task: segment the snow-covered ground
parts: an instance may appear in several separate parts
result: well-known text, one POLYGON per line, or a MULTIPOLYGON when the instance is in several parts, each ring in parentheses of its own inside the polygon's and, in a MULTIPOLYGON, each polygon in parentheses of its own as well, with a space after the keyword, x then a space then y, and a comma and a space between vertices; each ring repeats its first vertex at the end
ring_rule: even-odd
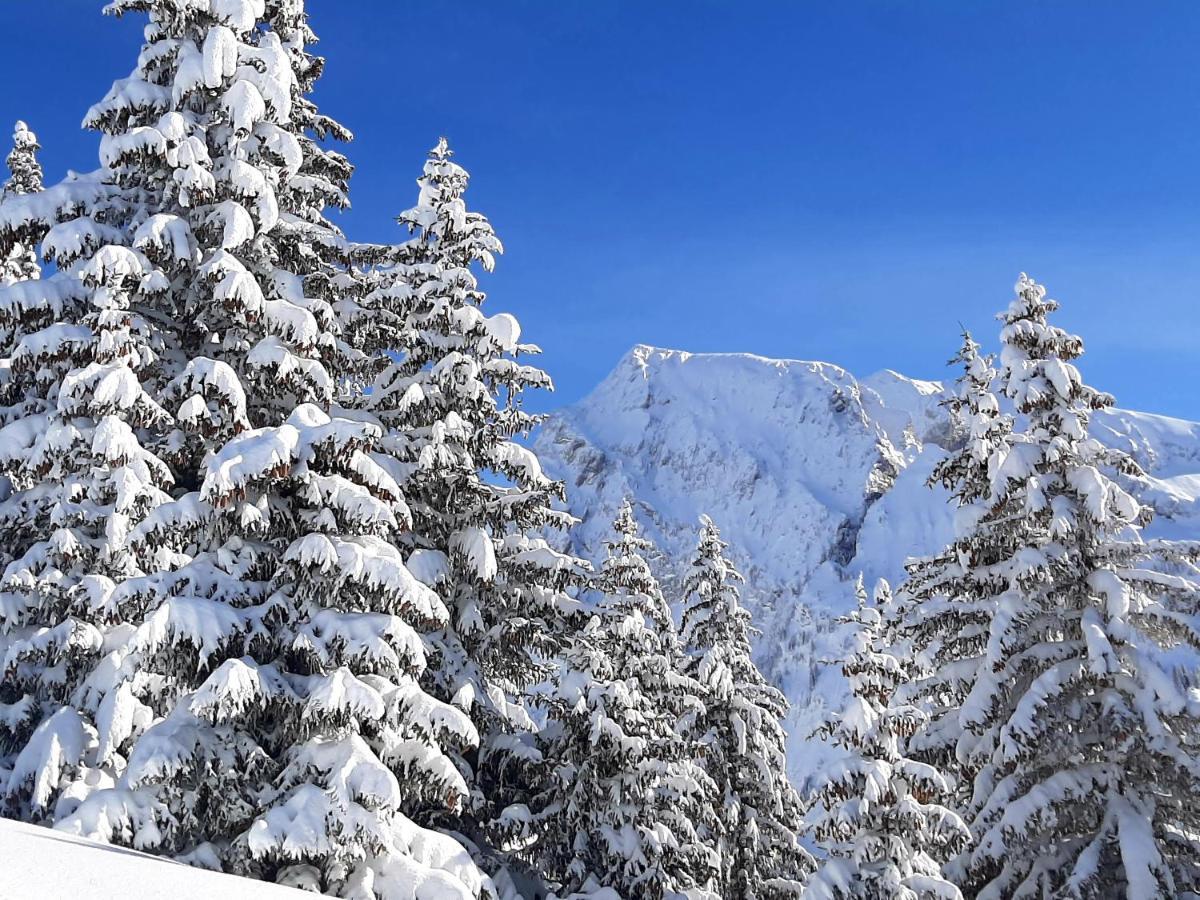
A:
MULTIPOLYGON (((854 577, 902 579, 905 558, 935 550, 949 537, 953 512, 944 493, 927 488, 924 483, 950 437, 942 385, 885 371, 860 379, 829 363, 775 360, 744 354, 695 354, 638 345, 586 399, 554 416, 540 431, 535 444, 546 470, 567 481, 571 510, 584 521, 573 536, 576 551, 595 559, 621 499, 636 497, 638 518, 669 560, 686 560, 693 547, 698 515, 708 512, 717 522, 748 579, 746 599, 762 632, 757 649, 759 662, 791 699, 789 771, 798 786, 804 789, 827 762, 828 750, 807 738, 829 707, 841 705, 844 689, 840 674, 821 661, 840 656, 843 634, 832 621, 850 607, 854 577)), ((1096 416, 1092 430, 1104 441, 1131 451, 1153 477, 1139 495, 1159 513, 1150 533, 1170 537, 1200 537, 1200 424, 1118 409, 1096 416)))
POLYGON ((74 897, 90 900, 128 900, 132 898, 160 898, 170 900, 300 900, 308 894, 282 886, 201 870, 124 848, 95 843, 46 828, 0 819, 0 900, 67 900, 74 897))

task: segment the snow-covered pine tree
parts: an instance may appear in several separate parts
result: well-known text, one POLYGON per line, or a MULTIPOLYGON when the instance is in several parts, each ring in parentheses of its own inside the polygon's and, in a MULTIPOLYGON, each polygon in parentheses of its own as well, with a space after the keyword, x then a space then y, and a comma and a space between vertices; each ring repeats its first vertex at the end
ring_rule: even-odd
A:
POLYGON ((858 607, 844 620, 856 625, 853 650, 842 665, 850 684, 851 697, 845 712, 822 727, 820 733, 846 752, 848 758, 837 764, 815 796, 809 815, 809 834, 826 855, 804 890, 804 898, 860 898, 864 900, 944 900, 961 897, 959 890, 941 875, 940 865, 964 846, 968 838, 967 826, 956 813, 944 806, 953 786, 936 768, 905 756, 904 742, 925 724, 925 715, 916 707, 891 703, 906 667, 888 651, 885 617, 878 606, 869 602, 860 576, 856 589, 858 607))
POLYGON ((629 614, 638 614, 655 634, 664 660, 671 665, 663 667, 663 677, 655 681, 653 686, 666 706, 682 717, 688 712, 687 695, 696 693, 694 684, 678 676, 685 663, 682 643, 669 604, 646 558, 655 551, 652 542, 641 535, 630 500, 624 500, 613 523, 613 536, 606 544, 606 557, 597 585, 619 609, 629 614))
MULTIPOLYGON (((43 172, 37 158, 37 151, 41 148, 36 136, 23 121, 18 121, 14 127, 13 147, 6 159, 10 175, 0 192, 0 201, 7 195, 20 195, 40 192, 43 188, 43 172)), ((39 278, 41 271, 34 245, 18 240, 14 240, 10 234, 7 238, 0 236, 0 285, 39 278)))
POLYGON ((29 412, 0 430, 0 468, 14 489, 0 507, 0 529, 11 542, 5 548, 11 557, 0 583, 0 621, 7 636, 4 662, 3 729, 16 756, 2 792, 8 812, 25 819, 41 820, 57 816, 60 791, 76 796, 111 778, 123 762, 105 732, 132 726, 142 711, 127 707, 124 724, 112 722, 117 658, 112 650, 126 632, 126 613, 111 602, 113 585, 142 573, 129 548, 130 528, 150 510, 167 501, 171 475, 166 463, 143 446, 138 434, 161 432, 169 418, 142 384, 154 366, 146 322, 129 308, 138 283, 119 247, 108 246, 58 274, 53 282, 33 281, 11 286, 10 293, 28 285, 62 286, 65 279, 76 279, 69 288, 89 297, 93 308, 73 323, 59 322, 24 337, 9 356, 12 386, 23 388, 22 404, 29 412))
POLYGON ((7 156, 6 162, 10 175, 3 188, 3 194, 27 194, 40 192, 43 188, 43 171, 36 154, 41 148, 36 136, 28 127, 26 123, 18 120, 14 126, 13 139, 13 147, 7 156))
MULTIPOLYGON (((14 683, 7 688, 0 686, 0 791, 4 790, 13 761, 11 755, 26 737, 37 716, 32 696, 14 683)), ((40 147, 35 135, 19 120, 14 127, 13 147, 7 158, 9 177, 0 190, 0 205, 6 197, 40 192, 43 188, 42 170, 35 154, 40 147)), ((32 229, 22 234, 15 229, 2 229, 0 233, 0 289, 8 285, 40 278, 41 272, 35 245, 41 236, 40 230, 32 229)), ((28 387, 19 377, 14 381, 10 367, 0 367, 0 426, 31 412, 24 404, 28 387)), ((0 666, 14 635, 7 620, 0 612, 0 666)), ((6 360, 10 358, 17 329, 0 327, 0 352, 6 360)), ((0 573, 12 561, 22 543, 0 547, 0 573)), ((6 500, 12 496, 12 485, 8 477, 0 477, 0 495, 6 500)), ((0 520, 14 515, 14 505, 0 505, 0 520)), ((0 294, 0 303, 8 298, 0 294)))
POLYGON ((705 711, 692 725, 692 733, 702 750, 702 766, 716 785, 716 812, 723 825, 718 845, 721 867, 717 892, 725 900, 752 900, 799 895, 805 875, 814 867, 811 859, 798 843, 803 815, 802 805, 786 774, 785 736, 781 723, 787 712, 787 702, 780 691, 768 683, 751 659, 751 616, 740 604, 739 584, 743 578, 725 554, 727 546, 710 518, 702 516, 697 548, 682 586, 686 604, 683 616, 684 640, 691 675, 704 686, 705 711))
MULTIPOLYGON (((86 124, 101 131, 101 169, 36 194, 8 195, 0 206, 0 243, 40 244, 57 271, 46 281, 14 284, 0 296, 0 329, 7 343, 5 428, 2 466, 17 490, 0 511, 5 546, 19 558, 6 569, 4 625, 65 643, 43 648, 35 659, 58 653, 70 678, 55 688, 61 697, 74 697, 100 652, 114 649, 94 632, 102 618, 112 625, 137 611, 122 610, 113 603, 113 587, 137 571, 125 542, 129 528, 153 505, 166 499, 158 489, 170 485, 170 472, 161 458, 169 416, 158 404, 173 361, 165 359, 164 307, 175 295, 168 265, 192 263, 193 248, 184 222, 154 212, 187 201, 187 179, 171 177, 189 167, 199 186, 212 178, 198 166, 205 147, 192 131, 194 109, 185 114, 169 109, 184 102, 185 90, 169 76, 154 82, 140 76, 141 66, 130 78, 117 82, 104 100, 89 111, 86 124), (88 485, 90 481, 110 479, 110 485, 88 485)), ((53 795, 70 779, 69 772, 86 757, 109 768, 104 777, 76 778, 69 792, 76 801, 84 783, 103 786, 122 766, 121 751, 130 734, 96 738, 93 725, 63 712, 57 734, 42 730, 21 751, 20 770, 5 784, 10 803, 33 784, 32 806, 23 815, 51 815, 53 795)), ((89 686, 74 712, 114 715, 119 657, 109 654, 98 671, 108 683, 89 686)), ((174 72, 177 37, 156 22, 148 32, 146 65, 174 72)), ((201 69, 198 47, 180 50, 179 68, 201 69)), ((181 14, 175 4, 157 4, 161 21, 181 14)), ((133 730, 128 702, 114 728, 133 730)), ((9 670, 25 650, 10 647, 9 670)), ((222 48, 213 40, 208 56, 222 48)))
MULTIPOLYGON (((521 704, 530 685, 544 678, 548 664, 578 627, 577 604, 566 592, 586 581, 588 567, 578 559, 554 551, 541 534, 571 521, 552 505, 563 497, 563 485, 545 476, 534 453, 517 443, 540 419, 521 408, 523 390, 552 387, 549 377, 518 357, 538 352, 537 346, 521 343, 519 322, 507 312, 486 316, 474 268, 490 271, 502 247, 486 217, 465 208, 468 173, 455 162, 444 138, 430 153, 420 177, 418 203, 398 218, 411 234, 372 275, 373 288, 359 302, 349 299, 340 306, 348 342, 368 353, 359 379, 370 388, 361 394, 361 406, 385 426, 384 448, 402 464, 397 473, 414 518, 407 542, 422 564, 422 577, 444 597, 452 615, 449 625, 436 636, 429 683, 435 694, 469 712, 482 734, 479 755, 459 761, 473 791, 471 837, 487 843, 489 820, 512 799, 507 785, 529 756, 528 735, 533 726, 521 704)), ((438 810, 420 812, 422 820, 438 821, 438 810)))
POLYGON ((1200 647, 1195 617, 1200 607, 1200 589, 1194 576, 1197 547, 1141 538, 1151 514, 1114 480, 1139 473, 1127 454, 1104 447, 1087 433, 1091 412, 1111 406, 1112 398, 1084 384, 1073 361, 1083 353, 1083 341, 1047 321, 1058 304, 1046 298, 1044 288, 1022 274, 1003 320, 1000 383, 1024 425, 995 471, 993 508, 984 520, 1006 529, 1012 550, 996 569, 1005 575, 1008 589, 999 599, 979 680, 963 708, 962 721, 979 739, 971 750, 976 768, 972 825, 976 838, 969 871, 979 898, 1124 896, 1137 900, 1180 896, 1200 889, 1200 810, 1192 800, 1200 791, 1196 743, 1200 710, 1193 674, 1182 672, 1169 650, 1181 645, 1200 647))
POLYGON ((968 756, 972 736, 962 730, 958 712, 975 684, 999 596, 1007 585, 993 567, 1011 552, 1006 529, 989 520, 993 473, 1011 444, 1012 417, 1002 414, 994 391, 995 371, 992 358, 981 355, 979 344, 965 331, 961 348, 952 361, 964 368, 955 392, 946 402, 961 443, 935 466, 928 483, 944 487, 957 505, 954 540, 938 554, 909 562, 903 592, 908 599, 898 630, 916 664, 917 676, 899 689, 899 699, 921 706, 930 716, 930 724, 908 742, 909 754, 957 774, 956 784, 969 795, 973 773, 959 769, 958 753, 968 756))
POLYGON ((484 884, 465 850, 451 839, 418 827, 402 810, 419 799, 460 808, 468 788, 444 750, 462 752, 477 736, 464 713, 427 695, 418 682, 427 662, 421 634, 445 623, 448 613, 438 597, 409 573, 393 540, 409 519, 400 491, 374 452, 382 430, 372 423, 330 417, 313 404, 303 404, 279 427, 247 430, 210 457, 200 490, 154 512, 138 531, 144 545, 167 544, 179 533, 200 552, 177 555, 178 568, 146 583, 163 600, 151 608, 131 641, 139 673, 131 689, 163 716, 137 739, 117 787, 91 795, 62 827, 269 880, 343 896, 386 898, 407 890, 455 898, 476 897, 484 884))
POLYGON ((0 755, 5 758, 0 804, 10 815, 40 821, 54 818, 93 788, 111 782, 124 762, 112 733, 144 722, 143 710, 127 706, 118 711, 116 647, 129 629, 127 613, 110 602, 114 585, 142 573, 129 547, 129 531, 148 511, 167 500, 172 474, 152 446, 171 421, 156 399, 163 380, 160 334, 145 310, 167 285, 148 278, 143 256, 126 243, 138 224, 142 197, 120 181, 129 170, 121 163, 41 191, 35 138, 20 127, 11 161, 15 180, 0 200, 0 255, 10 260, 39 245, 56 272, 45 280, 31 267, 28 278, 0 287, 1 419, 0 468, 12 491, 0 505, 0 540, 6 565, 0 581, 0 630, 4 647, 0 693, 0 755))
MULTIPOLYGON (((46 239, 60 270, 32 310, 46 317, 70 300, 143 340, 136 353, 106 332, 94 339, 130 371, 136 364, 151 370, 178 423, 169 431, 157 405, 122 431, 115 425, 88 445, 99 461, 74 452, 94 478, 122 479, 116 502, 140 505, 107 523, 125 569, 87 559, 86 594, 63 577, 74 603, 131 623, 107 634, 45 631, 46 654, 68 638, 106 655, 83 699, 97 720, 90 732, 70 720, 45 739, 40 728, 16 760, 9 793, 25 790, 42 809, 43 784, 63 781, 64 729, 107 769, 55 811, 61 827, 208 865, 357 897, 413 892, 465 898, 479 893, 482 878, 456 842, 416 827, 400 810, 420 800, 460 809, 467 787, 445 751, 461 754, 477 737, 466 715, 428 695, 418 684, 427 662, 421 633, 447 624, 445 604, 409 574, 396 543, 411 521, 389 459, 377 450, 383 427, 359 415, 347 420, 332 402, 356 352, 340 338, 331 299, 351 289, 347 243, 324 215, 327 206, 344 203, 349 164, 316 141, 345 134, 306 99, 322 63, 305 50, 311 40, 301 0, 117 0, 110 12, 144 11, 151 18, 137 68, 88 114, 88 124, 101 131, 102 171, 52 189, 17 208, 0 207, 0 226, 54 225, 46 239), (142 501, 141 469, 170 480, 166 468, 138 448, 135 434, 170 460, 182 489, 171 503, 142 501), (41 757, 25 762, 30 748, 47 748, 41 757)), ((143 411, 136 379, 108 382, 91 368, 47 393, 81 430, 91 403, 143 411)), ((58 342, 92 340, 92 331, 66 330, 58 342)), ((65 537, 50 551, 81 555, 65 537)))
POLYGON ((595 587, 600 596, 595 614, 563 654, 551 689, 543 694, 549 721, 541 733, 546 776, 535 797, 532 817, 537 843, 531 853, 538 866, 566 892, 580 889, 590 881, 616 889, 622 896, 658 900, 679 895, 706 896, 719 876, 720 823, 714 811, 715 785, 693 758, 696 747, 681 734, 679 710, 690 707, 695 716, 697 684, 679 671, 678 643, 666 604, 642 554, 646 547, 627 502, 619 513, 595 587))

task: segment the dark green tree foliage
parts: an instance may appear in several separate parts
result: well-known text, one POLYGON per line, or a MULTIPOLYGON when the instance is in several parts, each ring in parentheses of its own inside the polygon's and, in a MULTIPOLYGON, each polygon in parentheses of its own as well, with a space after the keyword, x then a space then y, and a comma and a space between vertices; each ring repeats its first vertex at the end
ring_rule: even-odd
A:
MULTIPOLYGON (((549 665, 581 623, 572 592, 585 582, 589 569, 581 560, 553 550, 541 534, 572 521, 553 505, 563 497, 563 485, 545 476, 535 455, 517 441, 541 420, 521 407, 524 390, 551 387, 549 376, 519 358, 538 352, 537 346, 520 343, 520 324, 508 313, 485 315, 476 270, 490 271, 502 247, 486 217, 467 210, 464 197, 470 179, 442 139, 430 153, 420 178, 417 204, 398 217, 412 238, 387 252, 389 261, 371 271, 364 297, 341 305, 349 343, 364 350, 357 379, 369 387, 357 403, 385 428, 381 446, 397 463, 392 469, 406 496, 413 520, 406 542, 414 570, 443 597, 451 615, 447 625, 431 637, 434 650, 426 683, 437 696, 468 712, 481 734, 480 752, 458 760, 472 792, 467 829, 483 842, 495 837, 489 824, 496 811, 519 799, 520 771, 537 756, 529 736, 534 726, 521 702, 529 687, 545 678, 549 665)), ((435 809, 419 813, 436 821, 441 814, 435 809)))
POLYGON ((87 124, 101 133, 101 170, 39 193, 6 198, 0 208, 0 233, 20 236, 48 227, 42 246, 59 271, 44 282, 1 289, 0 320, 15 333, 11 368, 30 414, 0 431, 0 465, 21 493, 1 511, 18 537, 44 532, 5 572, 0 621, 18 639, 4 683, 33 696, 40 722, 12 763, 5 794, 24 816, 50 819, 78 833, 333 894, 387 897, 405 889, 467 899, 479 893, 483 879, 457 842, 416 826, 403 809, 435 799, 452 815, 464 808, 469 789, 452 762, 478 740, 469 718, 420 687, 429 652, 422 636, 449 623, 447 607, 409 572, 397 543, 412 521, 378 422, 342 409, 360 351, 347 343, 332 300, 355 292, 352 249, 325 214, 344 203, 349 164, 319 141, 347 135, 307 99, 321 70, 302 0, 116 0, 110 13, 145 12, 150 20, 136 69, 88 113, 87 124))
POLYGON ((1073 361, 1083 353, 1083 341, 1048 322, 1057 305, 1038 284, 1022 275, 1003 321, 1000 384, 1020 419, 1010 448, 994 470, 990 507, 982 524, 1008 534, 1010 552, 989 567, 1007 586, 997 603, 978 680, 963 706, 961 720, 972 736, 966 763, 976 774, 971 809, 976 840, 968 872, 980 898, 1124 896, 1139 899, 1181 896, 1200 887, 1200 813, 1189 799, 1198 793, 1196 700, 1187 680, 1175 679, 1169 650, 1180 645, 1200 647, 1194 616, 1200 609, 1200 590, 1194 577, 1195 545, 1146 540, 1140 535, 1151 514, 1114 480, 1139 474, 1127 454, 1104 447, 1087 433, 1091 413, 1112 405, 1112 398, 1086 385, 1073 361))
MULTIPOLYGON (((41 149, 36 136, 21 120, 14 125, 13 146, 6 159, 10 176, 0 191, 0 199, 7 195, 19 195, 37 193, 43 190, 43 172, 37 158, 37 151, 41 149)), ((17 282, 39 278, 41 272, 37 254, 32 242, 26 243, 11 234, 6 238, 0 236, 0 286, 17 282)))
POLYGON ((853 898, 864 900, 954 900, 962 895, 941 873, 942 863, 965 846, 969 835, 963 820, 944 804, 949 800, 953 784, 936 768, 906 756, 904 742, 926 724, 928 718, 914 706, 893 703, 896 689, 905 677, 906 666, 890 650, 889 627, 878 604, 869 602, 860 576, 858 584, 858 608, 844 620, 856 627, 853 648, 842 669, 850 683, 851 699, 841 715, 829 721, 821 733, 846 752, 846 758, 833 769, 813 799, 808 831, 825 855, 803 895, 814 900, 853 898))
POLYGON ((715 812, 722 828, 713 834, 720 858, 719 895, 727 900, 749 900, 797 896, 813 861, 797 843, 802 819, 801 803, 786 774, 785 735, 781 724, 787 713, 787 703, 781 692, 768 683, 751 659, 751 616, 740 604, 739 584, 743 579, 725 554, 727 545, 708 516, 701 519, 698 545, 683 584, 685 603, 683 634, 689 672, 703 688, 704 711, 691 723, 690 734, 699 746, 702 765, 716 786, 715 812))
MULTIPOLYGON (((993 475, 1011 446, 1012 417, 1002 414, 994 389, 996 374, 991 358, 983 356, 970 334, 964 333, 962 347, 952 362, 961 364, 964 370, 948 403, 960 444, 935 466, 929 483, 944 486, 956 504, 956 539, 935 556, 911 561, 902 593, 909 598, 899 624, 900 636, 909 643, 917 675, 899 689, 900 699, 915 702, 928 712, 931 721, 907 745, 913 756, 957 772, 959 745, 966 754, 971 742, 969 733, 964 737, 958 712, 976 682, 999 598, 1007 584, 993 567, 1012 552, 1011 529, 998 528, 990 519, 993 475)), ((970 794, 970 775, 957 783, 970 794)))
POLYGON ((696 683, 679 672, 678 643, 665 601, 643 555, 648 548, 626 503, 616 521, 606 560, 594 586, 600 595, 597 611, 563 656, 552 687, 543 698, 550 719, 543 733, 545 779, 536 797, 531 818, 537 842, 533 854, 540 868, 569 892, 595 882, 616 889, 621 896, 660 899, 691 889, 712 889, 719 877, 720 862, 714 839, 721 832, 714 810, 715 785, 694 759, 694 746, 681 734, 679 709, 695 709, 696 683))

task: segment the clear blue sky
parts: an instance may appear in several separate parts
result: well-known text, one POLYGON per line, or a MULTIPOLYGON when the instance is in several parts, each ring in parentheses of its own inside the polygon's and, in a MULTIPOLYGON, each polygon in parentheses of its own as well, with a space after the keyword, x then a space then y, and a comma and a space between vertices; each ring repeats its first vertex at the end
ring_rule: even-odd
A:
MULTIPOLYGON (((942 377, 961 321, 994 345, 993 314, 1006 304, 1018 271, 1028 270, 1065 304, 1059 322, 1082 332, 1088 344, 1083 373, 1126 406, 1199 419, 1200 262, 1200 4, 1037 0, 828 0, 821 2, 558 0, 441 3, 410 0, 309 0, 328 68, 317 95, 321 108, 357 132, 347 151, 358 167, 346 230, 365 239, 394 237, 393 215, 412 201, 424 151, 445 133, 473 176, 472 205, 491 216, 508 250, 488 284, 490 309, 517 313, 568 403, 586 393, 633 343, 834 361, 861 375, 886 366, 920 377, 942 377)), ((0 124, 26 117, 42 138, 48 177, 96 166, 96 137, 77 130, 84 111, 133 66, 142 24, 101 17, 99 0, 4 0, 0 63, 0 124)))

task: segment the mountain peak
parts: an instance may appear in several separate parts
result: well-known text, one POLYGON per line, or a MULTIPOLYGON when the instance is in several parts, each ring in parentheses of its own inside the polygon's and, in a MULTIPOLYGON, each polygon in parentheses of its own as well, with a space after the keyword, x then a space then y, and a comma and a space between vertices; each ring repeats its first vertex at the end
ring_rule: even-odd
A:
MULTIPOLYGON (((772 359, 747 353, 697 353, 637 344, 586 399, 550 417, 535 440, 545 471, 566 481, 571 512, 582 520, 571 539, 577 552, 598 560, 616 509, 629 498, 646 533, 664 552, 655 562, 669 587, 694 548, 698 515, 710 514, 730 542, 733 558, 747 578, 744 597, 763 633, 756 650, 759 661, 792 701, 790 772, 800 787, 826 750, 806 740, 828 703, 841 703, 841 676, 820 663, 841 651, 834 619, 853 603, 853 577, 902 579, 906 557, 936 551, 951 535, 953 509, 944 492, 925 485, 952 434, 943 383, 910 378, 887 368, 860 380, 833 363, 772 359)), ((1159 512, 1152 535, 1184 538, 1200 532, 1200 425, 1116 410, 1096 415, 1092 431, 1103 442, 1132 451, 1152 475, 1139 495, 1159 512)))

